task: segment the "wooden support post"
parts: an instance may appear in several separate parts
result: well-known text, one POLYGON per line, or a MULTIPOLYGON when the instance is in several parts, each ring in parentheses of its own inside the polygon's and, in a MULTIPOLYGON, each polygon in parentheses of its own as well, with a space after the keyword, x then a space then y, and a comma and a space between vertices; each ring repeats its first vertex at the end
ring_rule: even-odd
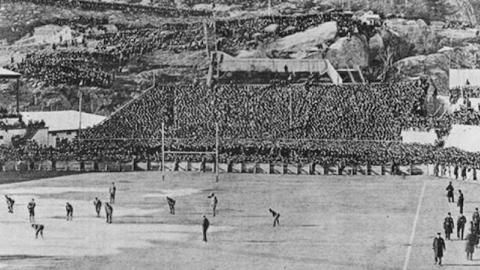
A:
POLYGON ((219 125, 217 121, 216 126, 216 141, 215 158, 215 171, 216 175, 215 177, 217 183, 219 180, 219 125))
POLYGON ((162 181, 166 180, 165 179, 165 129, 163 121, 162 124, 162 162, 161 166, 162 170, 162 181))

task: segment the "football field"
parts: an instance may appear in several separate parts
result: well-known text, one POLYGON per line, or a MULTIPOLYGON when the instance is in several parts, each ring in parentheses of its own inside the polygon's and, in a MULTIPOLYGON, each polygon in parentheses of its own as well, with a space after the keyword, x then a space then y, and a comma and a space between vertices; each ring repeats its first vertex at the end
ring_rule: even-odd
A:
MULTIPOLYGON (((214 175, 198 173, 171 173, 162 181, 161 172, 129 172, 125 173, 92 173, 66 176, 27 182, 0 185, 0 195, 8 194, 15 200, 14 213, 9 215, 5 202, 0 209, 0 269, 264 269, 439 269, 433 263, 432 242, 436 232, 443 232, 443 219, 450 210, 456 222, 459 208, 447 202, 445 190, 449 180, 424 176, 405 177, 381 176, 321 176, 222 174, 218 183, 214 183, 214 175), (113 208, 113 224, 107 224, 103 207, 100 218, 96 217, 92 200, 96 197, 108 202, 108 187, 114 181, 117 187, 117 198, 113 208), (45 225, 44 238, 36 240, 28 221, 27 204, 32 198, 36 200, 36 222, 45 225), (207 244, 202 241, 202 217, 204 213, 211 222, 207 244), (218 216, 212 217, 208 195, 213 192, 218 196, 218 216), (74 221, 65 221, 65 204, 68 200, 74 207, 74 221), (272 227, 273 219, 268 211, 270 207, 281 213, 280 227, 272 227), (176 215, 170 215, 165 196, 176 198, 176 215)), ((451 241, 446 240, 446 252, 442 269, 478 269, 480 265, 480 254, 475 253, 473 263, 465 259, 465 241, 458 241, 455 233, 451 241)), ((454 187, 465 193, 465 214, 467 218, 467 233, 474 208, 480 205, 480 185, 454 180, 454 187)))

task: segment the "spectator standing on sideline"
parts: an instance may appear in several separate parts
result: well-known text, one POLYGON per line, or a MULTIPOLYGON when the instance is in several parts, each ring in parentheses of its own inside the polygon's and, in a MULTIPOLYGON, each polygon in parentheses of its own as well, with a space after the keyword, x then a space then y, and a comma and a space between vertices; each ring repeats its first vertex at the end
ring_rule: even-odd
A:
POLYGON ((443 265, 442 264, 442 259, 444 251, 445 250, 446 250, 445 242, 441 236, 441 232, 437 233, 437 237, 434 238, 433 244, 434 256, 435 260, 435 264, 443 265))
POLYGON ((28 202, 27 208, 29 212, 29 220, 31 224, 35 223, 35 210, 36 204, 33 198, 32 199, 29 203, 28 202))
POLYGON ((475 211, 472 216, 473 228, 473 233, 478 233, 480 225, 480 214, 478 208, 475 208, 475 211))
POLYGON ((445 235, 447 240, 451 240, 450 236, 453 232, 454 226, 454 221, 452 217, 451 218, 451 213, 449 212, 447 217, 445 218, 444 222, 443 226, 444 224, 445 235))
POLYGON ((210 225, 210 223, 208 219, 207 219, 205 215, 203 217, 202 232, 203 230, 203 241, 206 242, 207 242, 207 231, 210 225))
POLYGON ((463 214, 464 198, 464 196, 461 190, 457 190, 459 191, 459 196, 457 201, 457 205, 460 209, 460 214, 463 214))
POLYGON ((454 188, 451 181, 450 182, 446 189, 447 190, 447 194, 448 202, 454 202, 454 188))
POLYGON ((463 240, 464 232, 465 225, 467 221, 465 216, 461 213, 457 220, 457 237, 462 240, 463 240))
POLYGON ((466 240, 467 238, 466 245, 466 249, 465 249, 467 256, 467 260, 473 260, 473 255, 475 248, 476 245, 478 245, 478 237, 475 233, 471 233, 467 235, 466 240))
POLYGON ((112 184, 110 188, 109 187, 110 199, 110 204, 114 204, 115 200, 116 191, 116 187, 114 182, 112 182, 112 184))

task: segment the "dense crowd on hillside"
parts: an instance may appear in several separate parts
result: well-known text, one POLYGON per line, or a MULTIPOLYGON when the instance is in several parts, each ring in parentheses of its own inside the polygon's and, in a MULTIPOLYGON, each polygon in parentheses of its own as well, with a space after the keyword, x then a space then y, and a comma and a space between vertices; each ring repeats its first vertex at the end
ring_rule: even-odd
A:
POLYGON ((134 55, 141 55, 157 49, 165 49, 177 51, 190 50, 197 50, 205 48, 205 44, 202 25, 200 24, 172 24, 161 28, 152 28, 129 30, 95 36, 88 36, 88 38, 101 40, 98 49, 115 54, 122 59, 127 59, 134 55))
POLYGON ((344 36, 351 35, 358 32, 364 34, 368 37, 372 36, 375 32, 377 25, 368 25, 358 20, 353 18, 351 14, 339 12, 322 13, 309 15, 293 16, 271 16, 222 20, 216 21, 216 34, 218 37, 218 47, 222 50, 229 53, 233 53, 239 48, 254 48, 262 43, 273 41, 274 39, 292 34, 296 32, 304 31, 310 27, 317 26, 325 22, 333 21, 337 22, 338 36, 344 36), (278 26, 276 30, 269 32, 265 31, 266 27, 274 24, 278 26))
POLYGON ((19 2, 27 2, 42 5, 48 5, 66 8, 78 8, 86 10, 102 11, 113 10, 118 10, 123 12, 138 13, 146 14, 165 17, 185 17, 198 16, 202 17, 211 15, 211 11, 204 10, 182 9, 175 8, 175 4, 174 1, 164 1, 161 6, 144 5, 114 2, 93 1, 81 0, 64 1, 60 0, 7 0, 14 3, 19 2))
POLYGON ((399 84, 377 84, 348 86, 328 85, 285 85, 281 86, 243 85, 218 85, 212 88, 190 85, 175 85, 159 86, 147 91, 139 98, 133 101, 114 114, 102 125, 89 130, 85 135, 96 138, 122 138, 155 137, 159 135, 162 120, 166 122, 168 131, 175 137, 186 138, 214 138, 215 123, 219 124, 221 138, 249 139, 266 138, 272 139, 283 138, 320 139, 376 140, 399 140, 403 121, 423 108, 421 102, 424 95, 423 89, 412 83, 399 84))
MULTIPOLYGON (((94 56, 84 52, 69 51, 61 52, 31 54, 27 54, 25 58, 21 62, 12 64, 9 67, 10 69, 40 80, 51 86, 62 84, 86 86, 109 87, 113 80, 113 75, 103 70, 101 65, 96 61, 94 56)), ((109 57, 105 55, 94 55, 97 57, 109 57)))

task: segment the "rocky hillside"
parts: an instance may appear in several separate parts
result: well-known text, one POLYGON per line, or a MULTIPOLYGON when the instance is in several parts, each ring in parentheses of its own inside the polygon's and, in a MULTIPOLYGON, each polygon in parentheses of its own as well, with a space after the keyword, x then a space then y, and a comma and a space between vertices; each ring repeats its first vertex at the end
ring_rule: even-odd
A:
MULTIPOLYGON (((244 41, 229 47, 231 55, 245 58, 254 57, 327 58, 337 67, 356 65, 361 66, 367 79, 374 81, 406 80, 424 75, 432 77, 440 92, 447 93, 448 67, 480 68, 480 41, 478 36, 476 7, 480 7, 480 0, 411 0, 405 1, 363 0, 351 1, 331 0, 281 1, 273 1, 272 14, 298 14, 313 13, 337 7, 346 7, 350 1, 355 18, 360 18, 370 10, 381 11, 386 18, 383 26, 377 28, 377 32, 371 35, 360 32, 345 36, 344 26, 333 20, 303 27, 271 23, 261 26, 255 22, 251 25, 232 30, 245 32, 244 41)), ((208 65, 205 49, 199 46, 194 49, 183 49, 178 45, 150 50, 131 57, 117 69, 113 83, 107 87, 81 86, 68 84, 48 85, 40 78, 27 77, 22 80, 21 95, 22 110, 76 109, 79 89, 84 95, 84 111, 107 115, 152 84, 153 80, 165 82, 193 82, 204 78, 208 65)), ((0 8, 0 66, 9 65, 12 57, 16 63, 28 54, 48 51, 60 38, 64 41, 82 40, 87 35, 101 36, 107 34, 125 31, 129 29, 158 28, 167 23, 202 22, 197 18, 158 17, 118 11, 101 12, 21 3, 4 3, 0 8)), ((224 19, 267 14, 267 1, 247 1, 241 5, 222 0, 216 2, 215 10, 219 19, 224 19)), ((0 107, 13 108, 15 102, 13 86, 10 82, 0 82, 0 107)), ((196 9, 211 8, 209 1, 188 1, 177 0, 176 5, 182 7, 189 6, 196 9)), ((92 39, 86 45, 87 50, 96 50, 99 41, 92 39)), ((195 40, 203 39, 203 32, 199 32, 195 40)), ((171 35, 171 30, 162 33, 162 35, 171 35)), ((182 42, 192 44, 186 36, 187 40, 182 42)), ((209 35, 213 36, 210 24, 209 35)), ((105 61, 105 65, 113 65, 105 61)))

